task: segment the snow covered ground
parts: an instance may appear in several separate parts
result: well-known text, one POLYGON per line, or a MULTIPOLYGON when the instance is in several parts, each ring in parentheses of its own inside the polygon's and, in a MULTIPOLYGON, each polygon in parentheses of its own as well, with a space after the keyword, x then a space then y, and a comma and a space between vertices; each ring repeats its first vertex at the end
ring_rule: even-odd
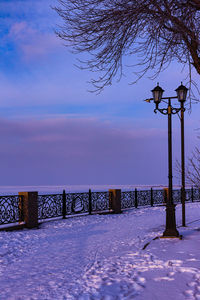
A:
MULTIPOLYGON (((165 217, 164 207, 131 209, 119 215, 97 215, 77 217, 43 223, 39 229, 10 232, 0 232, 0 300, 17 299, 23 300, 36 299, 64 299, 93 300, 135 299, 139 300, 174 299, 178 300, 189 299, 200 299, 200 203, 191 203, 186 206, 187 228, 178 227, 179 232, 183 235, 183 239, 153 239, 161 235, 164 229, 165 217), (143 250, 144 245, 148 246, 143 250)), ((179 204, 176 209, 177 215, 177 224, 181 225, 181 208, 179 204)))

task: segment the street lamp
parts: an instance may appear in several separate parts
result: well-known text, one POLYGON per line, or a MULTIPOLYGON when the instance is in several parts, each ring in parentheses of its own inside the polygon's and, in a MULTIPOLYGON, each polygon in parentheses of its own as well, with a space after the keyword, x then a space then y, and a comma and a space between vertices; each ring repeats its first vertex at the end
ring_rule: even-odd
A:
POLYGON ((159 85, 158 83, 157 85, 152 91, 154 102, 156 105, 156 109, 158 109, 158 106, 162 99, 162 96, 164 91, 159 85))
POLYGON ((153 98, 148 99, 145 101, 149 102, 153 100, 155 104, 156 108, 154 110, 155 113, 159 112, 164 115, 168 115, 168 191, 166 207, 166 227, 162 237, 179 237, 179 233, 176 228, 175 207, 173 202, 173 198, 172 169, 172 114, 177 114, 181 111, 181 131, 182 165, 182 210, 183 222, 185 225, 185 180, 184 157, 184 113, 185 109, 184 107, 184 103, 186 99, 187 91, 188 89, 182 85, 182 83, 176 90, 178 96, 170 97, 163 97, 164 90, 158 85, 152 90, 153 98), (171 99, 176 99, 180 102, 181 106, 180 108, 172 107, 171 103, 171 99), (166 104, 165 100, 168 100, 167 104, 167 108, 159 108, 159 105, 163 99, 166 104))
POLYGON ((181 84, 175 91, 177 92, 178 101, 180 102, 181 106, 181 114, 180 118, 181 122, 181 170, 182 170, 181 175, 182 181, 181 179, 182 184, 181 187, 181 193, 182 211, 182 226, 186 226, 185 217, 185 158, 184 133, 184 110, 185 112, 184 104, 185 100, 186 102, 187 93, 188 89, 184 86, 182 85, 182 81, 181 84))
POLYGON ((181 85, 175 90, 177 93, 177 97, 179 102, 183 104, 184 104, 185 100, 186 102, 187 93, 188 89, 184 86, 183 85, 181 81, 181 85))

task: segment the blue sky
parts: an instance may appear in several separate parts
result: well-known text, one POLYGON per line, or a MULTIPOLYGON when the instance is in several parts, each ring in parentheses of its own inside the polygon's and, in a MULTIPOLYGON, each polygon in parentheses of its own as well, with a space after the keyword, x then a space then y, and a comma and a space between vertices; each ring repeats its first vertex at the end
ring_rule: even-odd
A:
MULTIPOLYGON (((98 95, 87 91, 93 87, 87 82, 94 76, 89 72, 80 70, 74 66, 78 57, 71 53, 55 35, 54 31, 62 21, 51 8, 57 2, 54 0, 10 0, 0 2, 0 15, 1 19, 0 32, 1 41, 0 46, 0 129, 1 145, 0 149, 1 179, 1 185, 86 184, 167 184, 167 118, 158 114, 153 114, 153 104, 147 104, 143 100, 151 96, 151 91, 158 81, 165 91, 165 96, 176 95, 174 91, 185 78, 185 74, 181 67, 175 63, 155 80, 144 77, 135 85, 130 84, 134 79, 132 69, 127 67, 123 78, 119 83, 115 79, 112 86, 107 88, 98 95)), ((186 155, 190 155, 191 150, 198 142, 196 130, 199 126, 199 104, 195 104, 190 114, 186 113, 186 155)), ((173 131, 174 159, 179 158, 180 154, 180 126, 178 116, 173 116, 173 131)), ((132 65, 136 58, 128 57, 126 61, 132 65)), ((197 84, 200 81, 196 75, 197 84)))

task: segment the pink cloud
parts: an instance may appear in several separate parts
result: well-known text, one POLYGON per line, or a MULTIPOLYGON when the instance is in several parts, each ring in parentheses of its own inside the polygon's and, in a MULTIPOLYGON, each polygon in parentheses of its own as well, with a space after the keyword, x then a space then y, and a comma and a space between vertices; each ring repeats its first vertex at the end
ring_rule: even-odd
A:
POLYGON ((148 183, 155 182, 162 183, 167 173, 162 171, 165 167, 167 156, 163 160, 163 153, 165 153, 165 133, 161 137, 160 132, 148 130, 128 129, 127 128, 121 129, 115 127, 112 123, 108 124, 95 119, 72 119, 64 118, 58 119, 30 120, 6 120, 0 119, 0 138, 2 142, 0 149, 0 157, 1 171, 4 175, 2 179, 1 184, 69 184, 126 184, 148 183), (156 160, 160 162, 155 165, 156 160))
MULTIPOLYGON (((47 117, 43 119, 36 119, 10 120, 0 119, 0 138, 1 142, 0 153, 0 161, 2 177, 1 184, 13 185, 17 184, 21 185, 66 184, 167 184, 167 134, 166 130, 149 128, 141 129, 134 125, 121 128, 110 122, 104 122, 94 118, 72 118, 65 116, 60 116, 60 118, 47 117)), ((179 137, 180 133, 173 130, 173 159, 180 158, 180 144, 179 137)))
POLYGON ((42 57, 57 50, 60 46, 60 42, 55 35, 54 32, 42 32, 36 29, 31 27, 27 22, 23 21, 22 22, 18 22, 13 24, 10 29, 8 36, 11 39, 16 43, 18 47, 21 51, 24 59, 29 60, 37 58, 42 57))

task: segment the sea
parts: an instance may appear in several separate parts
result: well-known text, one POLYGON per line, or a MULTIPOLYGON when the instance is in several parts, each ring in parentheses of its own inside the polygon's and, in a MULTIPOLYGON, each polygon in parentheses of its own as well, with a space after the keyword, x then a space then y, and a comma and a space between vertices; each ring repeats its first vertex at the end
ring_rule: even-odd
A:
MULTIPOLYGON (((0 186, 0 195, 15 195, 19 193, 17 192, 31 192, 36 191, 40 194, 61 194, 65 189, 66 193, 84 192, 88 192, 90 188, 93 192, 103 191, 107 191, 110 189, 120 189, 123 191, 128 191, 133 190, 136 188, 139 190, 148 190, 152 188, 156 190, 157 189, 162 189, 168 186, 167 185, 158 185, 154 184, 156 185, 44 185, 26 186, 20 185, 22 186, 0 186)), ((174 189, 178 189, 181 187, 178 185, 174 185, 173 187, 174 189)))

